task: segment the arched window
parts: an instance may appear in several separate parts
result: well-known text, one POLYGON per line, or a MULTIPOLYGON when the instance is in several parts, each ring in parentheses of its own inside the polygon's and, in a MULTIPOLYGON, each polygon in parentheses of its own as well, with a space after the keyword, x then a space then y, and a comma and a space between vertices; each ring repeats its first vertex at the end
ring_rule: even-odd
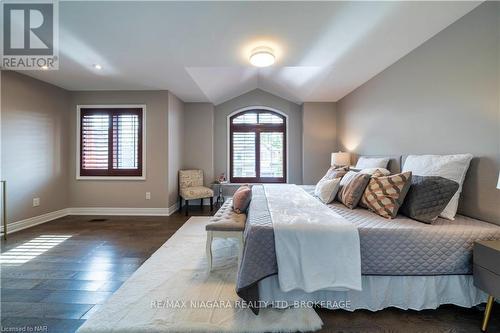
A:
POLYGON ((265 110, 256 109, 252 110, 243 111, 230 117, 230 181, 236 183, 286 183, 286 120, 284 116, 276 112, 265 110))

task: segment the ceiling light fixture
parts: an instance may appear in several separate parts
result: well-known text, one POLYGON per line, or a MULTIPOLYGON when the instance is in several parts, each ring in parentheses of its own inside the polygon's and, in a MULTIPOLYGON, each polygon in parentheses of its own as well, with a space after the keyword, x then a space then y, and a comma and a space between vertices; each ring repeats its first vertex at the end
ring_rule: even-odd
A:
POLYGON ((267 67, 273 65, 275 62, 275 57, 272 49, 267 47, 259 47, 252 50, 249 60, 251 64, 257 67, 267 67))
POLYGON ((44 65, 40 67, 42 68, 40 69, 44 70, 48 70, 50 68, 46 65, 44 65))
POLYGON ((98 64, 93 64, 93 67, 98 70, 101 70, 102 68, 102 66, 98 64))

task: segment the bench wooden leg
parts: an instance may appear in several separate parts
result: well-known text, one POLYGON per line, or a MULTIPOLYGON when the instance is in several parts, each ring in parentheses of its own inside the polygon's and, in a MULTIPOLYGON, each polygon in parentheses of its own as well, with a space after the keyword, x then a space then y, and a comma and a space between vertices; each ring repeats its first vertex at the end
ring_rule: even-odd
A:
POLYGON ((210 197, 210 210, 212 213, 213 209, 213 197, 210 197))
POLYGON ((212 270, 212 242, 213 238, 212 231, 208 231, 207 234, 206 250, 206 254, 208 262, 208 272, 211 272, 212 270))
POLYGON ((188 216, 189 204, 189 200, 186 199, 185 202, 186 209, 185 214, 185 216, 188 216))
POLYGON ((200 201, 200 207, 202 210, 203 206, 203 198, 201 198, 200 201))

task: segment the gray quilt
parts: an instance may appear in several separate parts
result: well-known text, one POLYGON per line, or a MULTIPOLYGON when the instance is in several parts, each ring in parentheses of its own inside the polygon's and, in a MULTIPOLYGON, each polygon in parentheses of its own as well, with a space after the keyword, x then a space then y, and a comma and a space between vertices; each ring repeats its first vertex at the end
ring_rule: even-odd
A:
MULTIPOLYGON (((500 239, 500 227, 493 224, 462 216, 457 216, 454 222, 440 218, 430 225, 399 215, 394 219, 388 220, 362 208, 351 210, 339 203, 335 202, 327 206, 357 226, 360 236, 362 275, 460 275, 472 273, 472 247, 474 241, 500 239)), ((255 306, 253 312, 258 313, 258 282, 263 279, 278 272, 274 243, 274 235, 271 218, 268 210, 266 197, 262 186, 254 186, 252 200, 249 209, 245 232, 245 246, 237 280, 237 293, 244 300, 255 306)), ((309 193, 313 194, 314 186, 302 186, 309 193)))
POLYGON ((266 277, 277 274, 278 270, 275 249, 273 226, 267 203, 263 186, 255 186, 252 187, 252 200, 248 209, 247 218, 244 235, 245 244, 237 278, 236 289, 237 294, 244 300, 250 303, 250 307, 255 314, 258 314, 259 307, 257 303, 259 301, 258 282, 266 277))

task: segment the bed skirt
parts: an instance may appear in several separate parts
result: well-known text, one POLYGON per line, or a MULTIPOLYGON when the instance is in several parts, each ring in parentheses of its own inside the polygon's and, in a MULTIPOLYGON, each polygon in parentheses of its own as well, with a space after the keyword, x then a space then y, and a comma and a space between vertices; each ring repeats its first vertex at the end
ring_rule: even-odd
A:
POLYGON ((487 301, 487 295, 473 285, 473 275, 408 276, 368 276, 362 275, 362 291, 344 291, 322 290, 311 293, 295 290, 288 292, 280 291, 278 280, 276 276, 269 277, 259 282, 259 293, 261 302, 267 305, 279 308, 309 306, 313 305, 331 309, 341 309, 352 311, 359 309, 364 309, 375 311, 390 307, 394 307, 405 310, 410 309, 414 310, 435 309, 444 304, 451 304, 468 308, 487 301))

